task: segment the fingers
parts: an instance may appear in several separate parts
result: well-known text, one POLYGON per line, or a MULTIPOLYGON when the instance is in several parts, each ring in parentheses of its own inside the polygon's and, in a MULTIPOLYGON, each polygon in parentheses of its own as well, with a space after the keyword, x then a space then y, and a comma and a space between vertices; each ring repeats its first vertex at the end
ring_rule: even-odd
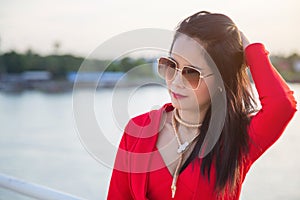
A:
POLYGON ((250 43, 248 39, 241 30, 240 32, 240 36, 242 41, 243 48, 245 51, 245 49, 250 43))

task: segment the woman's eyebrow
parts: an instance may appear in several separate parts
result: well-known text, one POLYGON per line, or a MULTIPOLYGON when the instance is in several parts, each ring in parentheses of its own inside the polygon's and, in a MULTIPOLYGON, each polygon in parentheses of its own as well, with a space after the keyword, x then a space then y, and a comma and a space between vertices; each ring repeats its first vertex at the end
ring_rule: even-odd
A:
MULTIPOLYGON (((201 67, 188 64, 189 65, 183 65, 185 66, 189 66, 200 70, 204 70, 205 69, 201 67)), ((177 65, 179 65, 178 60, 177 62, 175 58, 174 58, 170 55, 169 54, 169 58, 173 60, 175 62, 176 62, 177 65)))

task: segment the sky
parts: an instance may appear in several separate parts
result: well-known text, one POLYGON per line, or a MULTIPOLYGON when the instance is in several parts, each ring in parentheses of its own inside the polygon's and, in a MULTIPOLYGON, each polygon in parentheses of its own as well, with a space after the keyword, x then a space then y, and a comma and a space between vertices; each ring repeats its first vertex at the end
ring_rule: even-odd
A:
POLYGON ((230 17, 245 34, 251 42, 260 42, 264 43, 269 51, 274 54, 281 54, 288 55, 295 52, 300 53, 300 0, 202 0, 187 0, 183 1, 159 0, 144 1, 139 0, 49 0, 0 0, 0 53, 6 52, 12 50, 20 52, 25 52, 29 49, 37 53, 44 55, 55 53, 54 42, 60 43, 59 53, 63 54, 68 53, 81 56, 86 56, 104 42, 115 36, 123 33, 129 31, 142 28, 156 28, 173 30, 180 21, 196 12, 203 10, 222 13, 230 17))

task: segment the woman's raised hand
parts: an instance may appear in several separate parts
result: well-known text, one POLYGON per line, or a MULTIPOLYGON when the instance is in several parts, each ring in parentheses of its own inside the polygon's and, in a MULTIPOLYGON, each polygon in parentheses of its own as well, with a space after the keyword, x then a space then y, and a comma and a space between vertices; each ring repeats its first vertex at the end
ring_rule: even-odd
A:
POLYGON ((250 43, 248 39, 241 30, 240 32, 240 36, 242 41, 243 48, 245 51, 245 49, 250 43))

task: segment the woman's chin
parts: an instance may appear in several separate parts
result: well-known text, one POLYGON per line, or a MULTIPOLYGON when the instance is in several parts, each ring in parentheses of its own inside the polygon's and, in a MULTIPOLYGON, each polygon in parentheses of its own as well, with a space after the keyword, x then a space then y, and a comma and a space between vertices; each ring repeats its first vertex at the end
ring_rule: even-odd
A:
POLYGON ((179 110, 181 109, 186 110, 195 110, 199 107, 196 105, 190 104, 190 103, 188 104, 183 102, 179 100, 176 100, 172 99, 171 102, 173 107, 179 110))

